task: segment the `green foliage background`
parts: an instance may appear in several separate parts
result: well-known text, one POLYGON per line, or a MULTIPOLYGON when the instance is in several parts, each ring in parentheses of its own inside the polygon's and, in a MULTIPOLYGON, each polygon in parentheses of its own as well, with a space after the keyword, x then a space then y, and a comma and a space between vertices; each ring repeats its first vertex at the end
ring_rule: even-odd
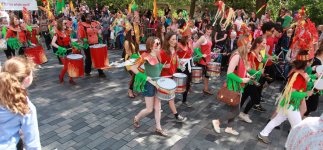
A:
MULTIPOLYGON (((307 14, 311 20, 317 24, 323 24, 323 0, 268 0, 268 5, 267 9, 272 10, 274 18, 277 18, 280 8, 287 8, 295 12, 299 10, 303 6, 305 6, 307 14)), ((232 7, 236 9, 243 9, 247 12, 257 11, 256 4, 260 1, 264 0, 223 0, 227 6, 232 7)), ((101 6, 106 5, 111 7, 109 8, 119 9, 123 10, 132 0, 79 0, 79 2, 84 1, 92 8, 94 7, 96 2, 101 6)), ((170 5, 173 9, 180 8, 188 8, 192 0, 157 0, 158 3, 166 3, 170 5)), ((202 8, 208 8, 212 12, 216 12, 217 8, 213 5, 216 0, 197 0, 196 5, 202 8)), ((153 8, 153 0, 134 0, 141 8, 153 8)), ((41 5, 41 0, 37 0, 39 5, 41 5)), ((49 0, 47 1, 51 2, 54 0, 49 0)), ((65 0, 66 2, 69 0, 65 0)))

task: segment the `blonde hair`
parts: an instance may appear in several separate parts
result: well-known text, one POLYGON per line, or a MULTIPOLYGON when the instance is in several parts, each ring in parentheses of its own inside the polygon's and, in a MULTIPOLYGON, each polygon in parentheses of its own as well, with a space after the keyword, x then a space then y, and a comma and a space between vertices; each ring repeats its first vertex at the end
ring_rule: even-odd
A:
POLYGON ((30 60, 27 58, 17 57, 13 57, 5 62, 2 69, 2 72, 0 72, 0 105, 8 109, 12 112, 16 114, 25 115, 30 111, 27 100, 27 95, 26 91, 22 86, 22 81, 31 74, 34 68, 34 63, 30 60))
POLYGON ((239 42, 239 45, 236 51, 237 51, 240 56, 241 60, 242 59, 245 66, 249 66, 248 59, 248 51, 249 53, 248 44, 248 36, 242 35, 244 36, 240 36, 237 42, 238 44, 239 42))

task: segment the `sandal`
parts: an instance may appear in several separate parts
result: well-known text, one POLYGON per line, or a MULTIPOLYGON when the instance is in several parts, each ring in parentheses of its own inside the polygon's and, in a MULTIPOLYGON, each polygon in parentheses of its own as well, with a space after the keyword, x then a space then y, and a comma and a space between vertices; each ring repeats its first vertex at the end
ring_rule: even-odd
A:
POLYGON ((134 96, 133 92, 131 96, 129 90, 128 93, 128 97, 131 98, 135 98, 135 94, 134 96))
POLYGON ((136 115, 133 120, 133 124, 135 128, 139 128, 140 127, 139 122, 136 118, 136 115))
POLYGON ((212 95, 214 94, 209 91, 203 90, 203 93, 208 95, 212 95))
POLYGON ((160 129, 156 129, 155 131, 158 135, 166 137, 168 137, 168 135, 164 130, 160 129))

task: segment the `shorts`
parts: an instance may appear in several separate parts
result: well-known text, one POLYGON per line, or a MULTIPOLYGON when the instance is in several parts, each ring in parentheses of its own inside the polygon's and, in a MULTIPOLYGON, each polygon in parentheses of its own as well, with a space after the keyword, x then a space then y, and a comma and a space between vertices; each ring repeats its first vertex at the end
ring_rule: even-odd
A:
POLYGON ((198 67, 202 67, 202 76, 206 77, 204 78, 209 78, 209 76, 207 74, 207 66, 205 65, 197 64, 198 67))
POLYGON ((156 93, 156 87, 149 82, 147 81, 144 87, 144 91, 142 93, 144 97, 154 97, 156 93))

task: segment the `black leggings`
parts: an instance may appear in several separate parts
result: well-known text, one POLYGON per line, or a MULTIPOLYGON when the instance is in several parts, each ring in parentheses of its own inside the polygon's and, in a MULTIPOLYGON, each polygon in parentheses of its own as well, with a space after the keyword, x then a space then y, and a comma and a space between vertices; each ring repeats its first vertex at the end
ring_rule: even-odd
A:
POLYGON ((240 107, 239 104, 236 106, 230 106, 226 104, 225 104, 222 109, 226 111, 224 114, 224 115, 219 116, 219 120, 221 123, 222 124, 227 124, 227 127, 233 127, 235 126, 234 121, 234 119, 238 116, 240 111, 240 107))
POLYGON ((251 99, 250 100, 247 104, 243 112, 246 114, 250 111, 254 104, 259 104, 260 102, 260 98, 261 94, 259 89, 261 87, 256 87, 258 86, 248 84, 244 89, 244 93, 242 95, 240 106, 241 108, 249 96, 250 96, 251 99))
POLYGON ((186 90, 183 94, 183 98, 182 102, 186 102, 187 100, 187 96, 191 86, 192 75, 193 74, 189 72, 188 68, 188 64, 186 64, 186 69, 183 71, 179 69, 178 72, 183 73, 187 75, 186 84, 186 90))
MULTIPOLYGON (((10 60, 10 58, 15 56, 16 54, 15 50, 10 48, 11 47, 7 46, 7 50, 4 50, 5 54, 8 60, 9 58, 10 60)), ((19 55, 24 55, 24 53, 25 47, 21 47, 18 52, 19 55)))

